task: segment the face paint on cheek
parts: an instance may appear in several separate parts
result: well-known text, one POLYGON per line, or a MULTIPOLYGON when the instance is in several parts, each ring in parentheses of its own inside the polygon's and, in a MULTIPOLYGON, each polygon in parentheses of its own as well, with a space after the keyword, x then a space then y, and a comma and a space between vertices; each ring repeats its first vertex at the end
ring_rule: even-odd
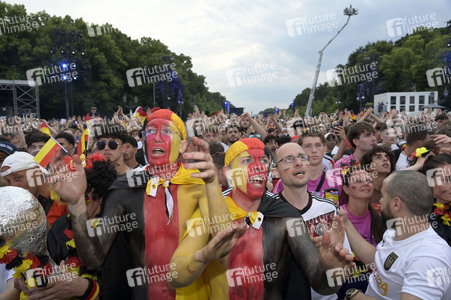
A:
MULTIPOLYGON (((161 134, 161 129, 169 125, 172 131, 178 132, 174 123, 170 121, 162 119, 156 119, 148 122, 147 128, 154 127, 158 132, 155 134, 153 134, 146 137, 146 142, 148 154, 148 160, 151 165, 166 165, 176 161, 178 155, 178 151, 176 151, 176 155, 172 154, 172 149, 179 149, 181 141, 179 137, 178 144, 173 142, 174 138, 167 135, 161 134), (154 149, 161 149, 164 151, 164 155, 159 151, 153 152, 154 149)), ((176 132, 174 135, 178 135, 176 132)))
POLYGON ((287 167, 289 168, 283 169, 284 174, 285 173, 287 173, 291 171, 291 167, 287 167))
POLYGON ((243 193, 247 193, 246 182, 247 184, 247 168, 243 168, 239 163, 240 157, 235 157, 232 161, 229 166, 230 166, 229 175, 232 182, 232 186, 233 190, 240 189, 243 193))
POLYGON ((172 122, 171 127, 171 129, 175 132, 174 136, 171 139, 171 143, 170 143, 168 151, 169 151, 170 155, 169 157, 170 163, 177 161, 179 155, 179 151, 181 144, 182 141, 180 136, 178 132, 179 132, 175 125, 172 122))
POLYGON ((255 161, 249 165, 248 169, 249 177, 248 175, 247 190, 248 194, 253 198, 258 198, 262 196, 264 192, 266 184, 267 171, 267 167, 263 165, 260 161, 263 155, 264 155, 264 151, 260 149, 252 149, 247 151, 250 154, 254 157, 255 161), (261 179, 261 181, 251 181, 252 177, 256 177, 261 179))

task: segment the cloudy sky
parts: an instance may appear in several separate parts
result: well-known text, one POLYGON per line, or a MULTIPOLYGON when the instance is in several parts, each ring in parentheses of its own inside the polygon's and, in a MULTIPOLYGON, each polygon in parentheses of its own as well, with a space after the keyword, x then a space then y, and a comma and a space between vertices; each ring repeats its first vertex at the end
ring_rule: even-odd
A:
MULTIPOLYGON (((318 52, 346 22, 347 17, 343 15, 344 8, 350 5, 350 1, 334 0, 317 1, 313 0, 281 1, 267 0, 253 1, 217 0, 213 1, 201 0, 182 1, 178 0, 161 1, 149 0, 96 0, 61 1, 45 0, 5 1, 12 4, 24 4, 28 12, 36 12, 44 10, 51 15, 63 16, 68 15, 95 24, 109 23, 134 39, 138 39, 144 36, 160 40, 176 53, 191 56, 195 73, 205 75, 210 91, 223 93, 235 106, 244 107, 246 111, 255 113, 268 107, 286 108, 298 93, 307 87, 311 87, 318 59, 318 52)), ((319 83, 326 80, 325 72, 341 63, 346 63, 349 54, 359 47, 380 40, 397 40, 413 25, 444 27, 450 18, 451 0, 379 0, 361 0, 351 4, 358 9, 358 15, 351 17, 349 24, 324 52, 319 83)))

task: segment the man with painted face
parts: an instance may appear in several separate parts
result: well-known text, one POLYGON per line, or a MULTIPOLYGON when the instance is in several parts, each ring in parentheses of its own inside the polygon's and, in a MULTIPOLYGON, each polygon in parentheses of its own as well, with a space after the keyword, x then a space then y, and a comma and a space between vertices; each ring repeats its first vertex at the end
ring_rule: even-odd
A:
POLYGON ((219 234, 205 246, 208 234, 202 235, 202 223, 192 227, 177 249, 171 261, 180 276, 171 280, 169 284, 173 289, 188 285, 204 271, 203 275, 209 279, 212 299, 310 299, 310 285, 323 294, 333 293, 337 288, 327 286, 325 270, 352 265, 352 257, 340 243, 330 244, 329 231, 325 232, 319 251, 311 241, 299 212, 290 205, 281 201, 277 196, 265 190, 268 161, 264 151, 264 144, 256 138, 246 138, 234 143, 225 154, 225 169, 234 186, 223 193, 232 217, 235 221, 244 220, 250 227, 242 237, 236 236, 224 242, 219 234), (290 266, 294 263, 293 259, 300 265, 303 271, 296 279, 294 286, 287 287, 288 280, 292 275, 290 266), (295 226, 300 227, 300 231, 292 230, 295 226))
MULTIPOLYGON (((146 168, 147 173, 142 170, 130 170, 124 180, 115 182, 105 196, 102 208, 102 220, 97 223, 88 221, 83 193, 86 186, 84 171, 77 156, 74 160, 81 179, 69 185, 63 182, 55 183, 54 188, 68 203, 77 250, 84 265, 90 270, 102 266, 103 270, 103 299, 175 299, 175 290, 171 290, 166 283, 167 277, 173 274, 169 262, 185 230, 185 224, 198 206, 202 216, 212 216, 229 213, 227 207, 220 197, 205 197, 220 190, 219 185, 209 166, 213 164, 208 148, 208 143, 193 138, 192 144, 202 152, 185 153, 184 159, 194 159, 207 166, 205 173, 177 163, 180 154, 184 152, 187 146, 185 127, 181 119, 171 111, 163 109, 155 112, 150 115, 144 132, 148 159, 150 163, 146 168), (129 226, 133 226, 131 230, 120 230, 129 226), (151 178, 147 181, 146 174, 151 174, 151 178)), ((197 292, 197 287, 193 285, 177 292, 177 297, 197 292)))

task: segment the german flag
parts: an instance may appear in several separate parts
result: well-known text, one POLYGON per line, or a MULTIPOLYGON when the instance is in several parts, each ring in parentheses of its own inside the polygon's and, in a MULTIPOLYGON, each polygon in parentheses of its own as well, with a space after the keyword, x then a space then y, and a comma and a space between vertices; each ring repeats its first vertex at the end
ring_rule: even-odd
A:
POLYGON ((35 161, 45 169, 50 162, 52 158, 56 153, 57 149, 61 149, 65 151, 67 153, 66 149, 65 149, 52 137, 50 137, 50 138, 40 151, 38 152, 34 158, 35 161))
POLYGON ((87 148, 87 144, 89 140, 89 129, 85 129, 85 130, 83 133, 77 146, 77 152, 78 156, 80 156, 84 153, 87 148))
POLYGON ((51 136, 51 133, 49 128, 47 124, 43 123, 42 122, 40 127, 42 132, 49 136, 51 136))
POLYGON ((139 106, 135 111, 134 115, 133 116, 133 117, 138 118, 141 122, 143 124, 145 119, 147 118, 147 115, 146 111, 144 111, 143 107, 139 106))

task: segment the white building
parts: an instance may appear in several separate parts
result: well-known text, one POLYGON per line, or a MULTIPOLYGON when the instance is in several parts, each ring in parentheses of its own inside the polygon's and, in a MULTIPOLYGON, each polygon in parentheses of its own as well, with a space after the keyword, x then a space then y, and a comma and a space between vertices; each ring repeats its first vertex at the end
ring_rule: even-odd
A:
POLYGON ((422 111, 421 107, 425 105, 438 103, 438 91, 430 92, 432 91, 426 91, 424 92, 391 92, 380 94, 374 96, 374 111, 378 114, 388 112, 392 109, 396 109, 400 112, 405 109, 406 114, 413 114, 418 113, 422 111))

